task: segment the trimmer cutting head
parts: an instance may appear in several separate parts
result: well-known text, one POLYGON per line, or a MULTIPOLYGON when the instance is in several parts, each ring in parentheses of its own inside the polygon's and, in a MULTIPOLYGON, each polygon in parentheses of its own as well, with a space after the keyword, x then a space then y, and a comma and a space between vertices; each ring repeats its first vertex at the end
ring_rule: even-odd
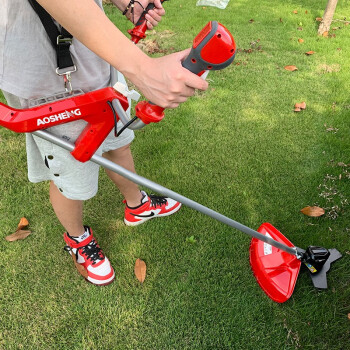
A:
POLYGON ((322 247, 314 246, 309 246, 306 251, 302 258, 302 260, 308 268, 313 283, 315 288, 322 289, 327 289, 327 275, 326 275, 330 268, 331 263, 341 258, 342 256, 340 252, 336 249, 327 249, 322 247))
POLYGON ((290 247, 294 247, 296 254, 294 255, 286 252, 256 238, 252 239, 250 247, 250 263, 254 274, 260 286, 267 295, 273 300, 280 303, 287 301, 293 293, 302 262, 307 266, 314 286, 319 289, 327 289, 327 278, 326 274, 330 268, 330 264, 342 257, 339 251, 335 249, 328 249, 316 246, 309 246, 306 251, 296 247, 280 232, 273 226, 268 223, 264 223, 259 227, 258 232, 290 247))

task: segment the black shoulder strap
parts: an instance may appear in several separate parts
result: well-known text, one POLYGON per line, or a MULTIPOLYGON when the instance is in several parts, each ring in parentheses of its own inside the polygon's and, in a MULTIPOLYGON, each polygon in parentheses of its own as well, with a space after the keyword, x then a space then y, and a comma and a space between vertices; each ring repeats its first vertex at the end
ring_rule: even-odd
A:
POLYGON ((68 69, 66 68, 71 68, 75 70, 75 66, 69 50, 72 39, 72 35, 66 30, 62 27, 61 32, 57 27, 49 13, 35 0, 28 0, 30 4, 39 17, 45 29, 56 52, 57 60, 57 73, 61 75, 68 69))

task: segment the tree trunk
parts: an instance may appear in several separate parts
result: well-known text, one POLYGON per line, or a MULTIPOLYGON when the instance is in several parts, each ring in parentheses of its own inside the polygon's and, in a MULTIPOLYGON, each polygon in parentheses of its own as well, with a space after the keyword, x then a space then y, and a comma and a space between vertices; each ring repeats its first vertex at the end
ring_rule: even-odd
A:
POLYGON ((318 33, 318 35, 322 35, 324 32, 328 32, 330 29, 331 24, 338 0, 328 0, 328 2, 324 13, 323 18, 319 26, 318 33))

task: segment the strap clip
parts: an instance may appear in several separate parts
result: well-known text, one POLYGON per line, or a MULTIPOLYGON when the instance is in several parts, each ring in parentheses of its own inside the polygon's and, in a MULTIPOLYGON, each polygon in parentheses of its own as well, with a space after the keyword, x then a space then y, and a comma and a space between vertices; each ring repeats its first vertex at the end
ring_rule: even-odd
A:
POLYGON ((59 68, 60 67, 56 68, 56 74, 60 76, 63 76, 64 84, 66 92, 70 93, 71 95, 73 91, 71 81, 71 73, 75 72, 77 69, 75 65, 73 65, 73 66, 61 69, 59 68))
POLYGON ((57 36, 57 45, 69 43, 70 44, 72 43, 72 39, 74 38, 70 37, 66 37, 60 34, 60 35, 57 36))

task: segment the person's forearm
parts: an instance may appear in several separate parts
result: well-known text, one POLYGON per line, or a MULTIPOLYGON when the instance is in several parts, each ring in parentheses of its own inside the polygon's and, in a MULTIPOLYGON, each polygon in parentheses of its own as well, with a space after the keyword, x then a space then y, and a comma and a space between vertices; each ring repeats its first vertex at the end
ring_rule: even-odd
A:
POLYGON ((76 38, 91 50, 115 67, 132 80, 134 75, 137 75, 142 66, 143 68, 150 58, 145 54, 135 45, 113 24, 96 4, 93 0, 59 0, 38 0, 39 3, 64 27, 76 38))
MULTIPOLYGON (((195 89, 205 90, 208 85, 204 80, 182 67, 181 63, 188 54, 188 50, 168 55, 158 58, 150 58, 128 39, 106 16, 93 0, 37 0, 52 16, 76 38, 95 53, 120 71, 143 93, 146 98, 164 108, 174 108, 194 94, 195 89)), ((159 0, 157 0, 158 10, 153 12, 153 25, 159 21, 162 13, 164 13, 159 0)), ((146 15, 147 21, 152 21, 152 16, 146 15)), ((150 2, 145 0, 145 4, 150 2)))

